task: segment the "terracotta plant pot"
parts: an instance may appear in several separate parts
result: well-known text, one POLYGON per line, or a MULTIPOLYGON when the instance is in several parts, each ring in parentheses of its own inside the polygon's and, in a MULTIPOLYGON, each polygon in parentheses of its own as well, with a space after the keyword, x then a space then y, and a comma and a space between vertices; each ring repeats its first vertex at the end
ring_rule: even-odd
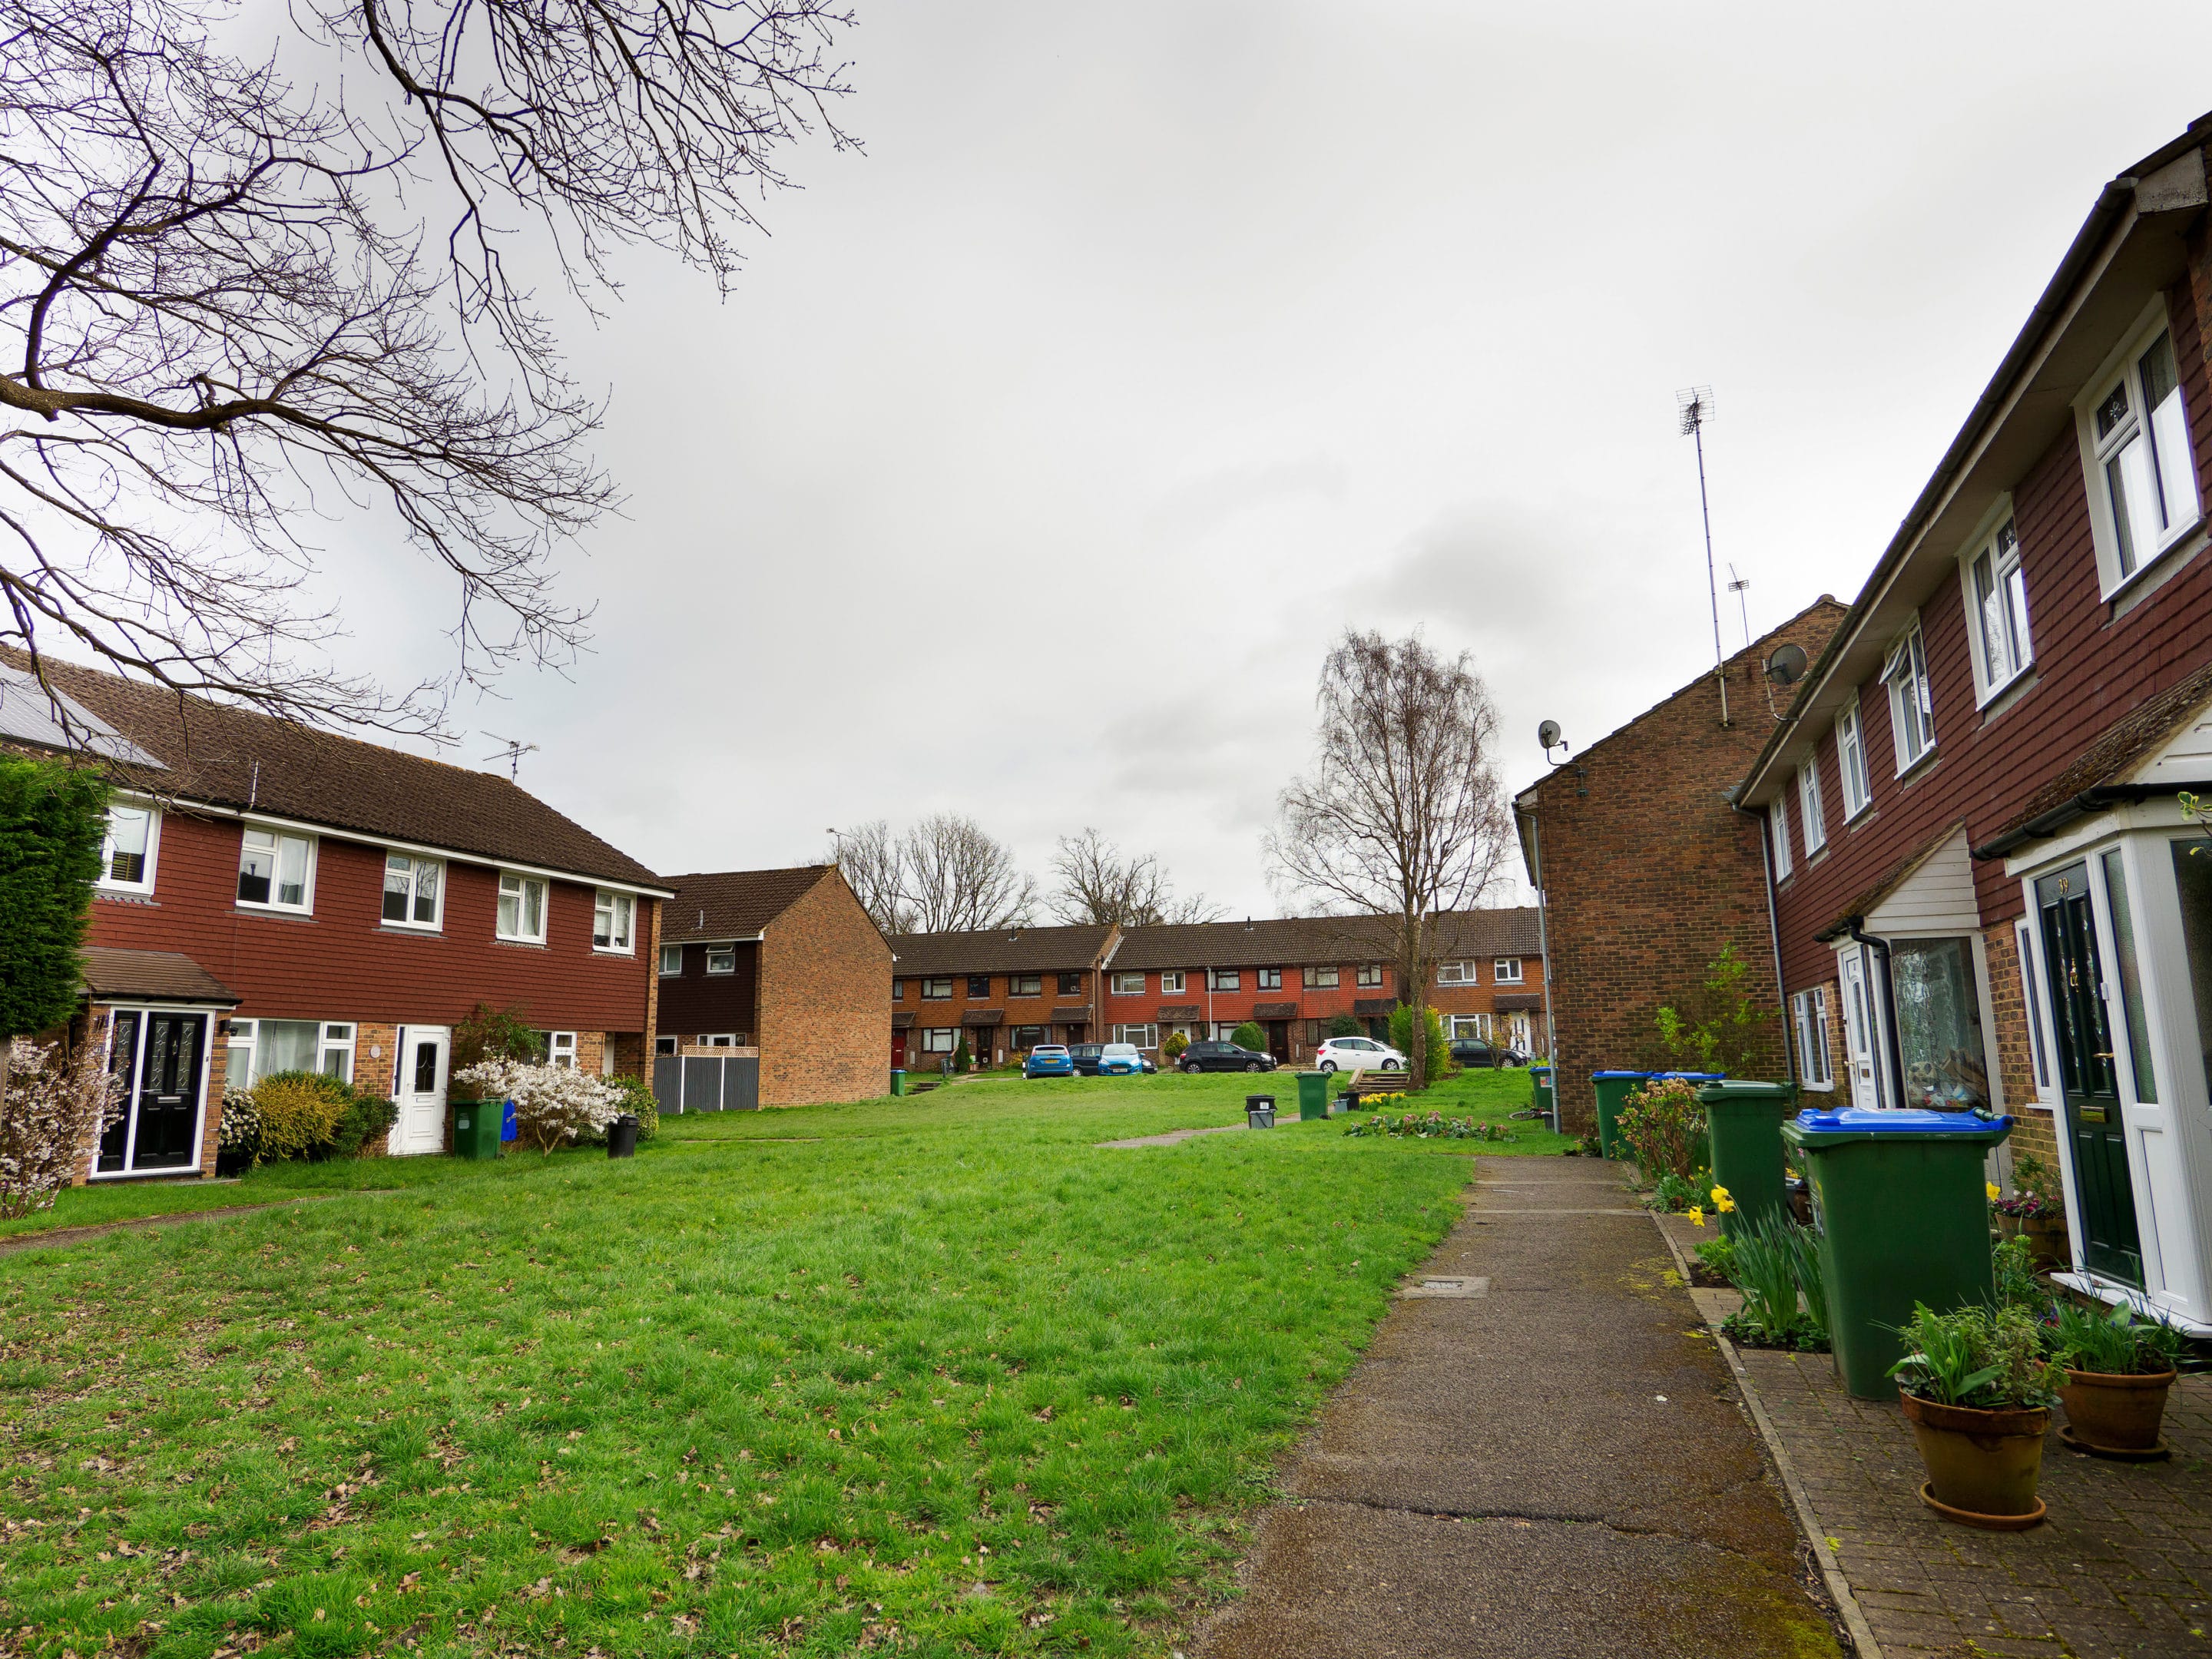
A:
POLYGON ((2068 1382, 2058 1390, 2075 1437, 2092 1450, 2148 1452, 2158 1448, 2160 1429, 2168 1391, 2178 1374, 2172 1370, 2150 1375, 2105 1374, 2068 1370, 2068 1382))
POLYGON ((1930 1478, 1923 1493, 1945 1518, 1967 1524, 2008 1530, 2033 1525, 2042 1518, 2045 1508, 2037 1495, 2045 1436, 2051 1418, 2048 1408, 1987 1410, 1942 1405, 1900 1391, 1900 1400, 1930 1478))
POLYGON ((2027 1218, 2000 1213, 1996 1218, 2003 1238, 2024 1237, 2029 1242, 2033 1265, 2037 1271, 2060 1271, 2070 1266, 2070 1252, 2064 1215, 2055 1212, 2041 1217, 2027 1218))

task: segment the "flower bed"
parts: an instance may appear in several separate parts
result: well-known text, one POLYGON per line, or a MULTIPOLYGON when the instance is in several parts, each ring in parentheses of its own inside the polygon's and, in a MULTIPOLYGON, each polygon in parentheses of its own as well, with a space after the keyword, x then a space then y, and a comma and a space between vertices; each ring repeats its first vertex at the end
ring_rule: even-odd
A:
POLYGON ((1347 1127, 1344 1133, 1352 1136, 1376 1137, 1431 1138, 1504 1142, 1513 1140, 1514 1133, 1502 1124, 1465 1118, 1449 1118, 1433 1110, 1425 1114, 1408 1113, 1395 1117, 1385 1112, 1347 1127))

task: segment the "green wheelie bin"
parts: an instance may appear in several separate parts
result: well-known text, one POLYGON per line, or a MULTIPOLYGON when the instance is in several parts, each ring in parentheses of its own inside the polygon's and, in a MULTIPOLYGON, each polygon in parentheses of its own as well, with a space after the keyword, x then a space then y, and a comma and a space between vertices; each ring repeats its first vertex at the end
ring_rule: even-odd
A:
POLYGON ((1735 1209, 1721 1217, 1722 1230, 1731 1237, 1756 1229, 1764 1216, 1789 1213, 1781 1127, 1796 1109, 1798 1091, 1795 1084, 1721 1079, 1701 1085, 1698 1095, 1708 1122, 1712 1182, 1728 1193, 1735 1209))
POLYGON ((1551 1066, 1531 1066, 1528 1069, 1532 1087, 1532 1105, 1536 1110, 1555 1118, 1556 1111, 1553 1088, 1554 1070, 1551 1066))
POLYGON ((1298 1093, 1300 1121, 1326 1120, 1328 1115, 1328 1090, 1333 1074, 1315 1071, 1304 1071, 1296 1074, 1298 1093))
POLYGON ((454 1098, 448 1103, 452 1119, 452 1141, 453 1155, 463 1159, 479 1161, 495 1159, 499 1155, 505 1103, 498 1099, 481 1100, 454 1098))
POLYGON ((1862 1398, 1893 1398, 1898 1390, 1888 1372, 1903 1352, 1896 1329, 1909 1321, 1917 1303, 1942 1313, 1986 1300, 1994 1289, 1984 1169, 1987 1153, 2008 1137, 2013 1119, 1982 1114, 1853 1108, 1803 1111, 1782 1126, 1782 1139, 1799 1153, 1809 1184, 1835 1368, 1850 1394, 1862 1398))
POLYGON ((1596 1103, 1597 1124, 1602 1157, 1611 1159, 1623 1156, 1626 1150, 1618 1133, 1618 1115, 1628 1096, 1642 1086, 1650 1074, 1638 1071, 1606 1070, 1591 1073, 1596 1103))

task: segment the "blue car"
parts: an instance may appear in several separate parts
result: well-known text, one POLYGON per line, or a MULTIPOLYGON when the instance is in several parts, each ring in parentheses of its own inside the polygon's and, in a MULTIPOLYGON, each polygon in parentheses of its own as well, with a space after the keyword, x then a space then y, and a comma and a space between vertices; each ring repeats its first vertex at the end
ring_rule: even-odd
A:
POLYGON ((1124 1042, 1105 1044, 1100 1054, 1097 1067, 1099 1075, 1114 1076, 1139 1075, 1155 1069, 1146 1062, 1139 1050, 1133 1044, 1124 1042))
POLYGON ((1024 1073, 1025 1079, 1049 1077, 1073 1077, 1076 1073, 1075 1065, 1067 1048, 1063 1045, 1039 1045, 1030 1051, 1024 1061, 1024 1073))

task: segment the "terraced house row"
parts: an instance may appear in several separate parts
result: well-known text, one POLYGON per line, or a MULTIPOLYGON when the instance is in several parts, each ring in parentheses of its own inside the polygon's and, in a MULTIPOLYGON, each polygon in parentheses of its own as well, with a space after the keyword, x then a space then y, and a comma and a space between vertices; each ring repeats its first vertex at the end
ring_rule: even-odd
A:
MULTIPOLYGON (((953 1054, 964 1035, 972 1056, 995 1064, 1043 1042, 1127 1042, 1154 1054, 1168 1036, 1225 1038, 1248 1020, 1267 1030, 1269 1050, 1285 1063, 1304 1060, 1344 1016, 1380 1037, 1401 997, 1386 931, 1369 918, 1318 917, 1141 927, 1074 926, 907 935, 893 938, 891 1063, 913 1068, 936 1066, 953 1054)), ((1440 919, 1437 969, 1425 1000, 1445 1018, 1451 1035, 1507 1037, 1528 1050, 1542 1029, 1542 941, 1533 908, 1465 910, 1440 919)))

